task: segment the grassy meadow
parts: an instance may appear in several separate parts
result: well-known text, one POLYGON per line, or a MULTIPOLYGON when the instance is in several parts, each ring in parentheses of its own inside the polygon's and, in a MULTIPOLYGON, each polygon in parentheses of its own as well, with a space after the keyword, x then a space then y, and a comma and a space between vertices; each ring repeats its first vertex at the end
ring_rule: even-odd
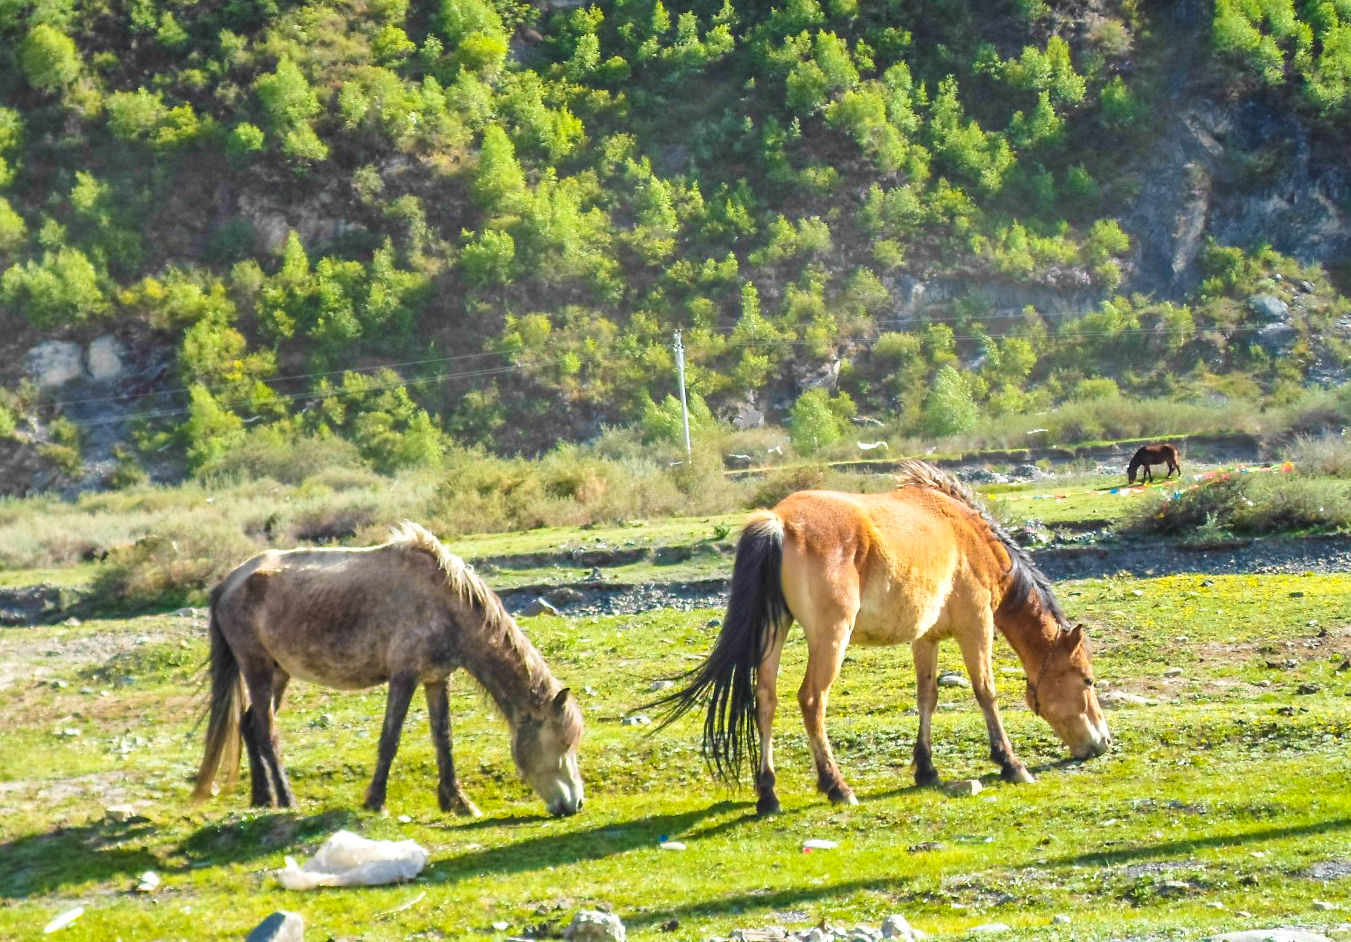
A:
MULTIPOLYGON (((554 820, 514 774, 504 722, 467 675, 451 683, 456 767, 483 819, 448 818, 436 809, 434 760, 421 697, 414 701, 382 815, 360 810, 384 711, 384 689, 350 694, 294 682, 281 718, 282 748, 300 809, 250 810, 244 781, 200 806, 187 801, 201 750, 205 613, 166 600, 201 601, 201 582, 257 546, 294 540, 303 524, 354 523, 346 542, 379 538, 378 519, 420 516, 437 527, 437 490, 415 475, 379 491, 328 484, 189 486, 63 501, 8 502, 0 508, 0 533, 12 536, 0 585, 98 586, 111 570, 160 593, 158 606, 129 595, 63 624, 0 629, 0 939, 38 938, 52 917, 81 905, 84 913, 59 934, 71 940, 238 939, 278 907, 302 912, 314 937, 347 940, 555 937, 582 907, 613 910, 637 940, 726 938, 736 928, 874 925, 893 912, 937 938, 960 939, 986 923, 1005 923, 1017 939, 1196 939, 1218 931, 1286 925, 1336 930, 1351 913, 1351 794, 1345 787, 1351 733, 1351 572, 1062 580, 1056 588, 1071 618, 1087 623, 1115 746, 1104 758, 1073 764, 1048 727, 1022 705, 1022 671, 1002 641, 995 652, 1000 699, 1012 744, 1039 780, 1023 787, 1003 784, 988 759, 983 720, 968 690, 944 687, 934 730, 934 761, 945 780, 980 778, 984 790, 966 798, 913 786, 910 759, 916 725, 910 651, 852 648, 831 697, 828 728, 859 807, 835 809, 819 796, 795 700, 806 651, 796 632, 785 653, 775 747, 783 814, 757 820, 751 790, 716 783, 702 762, 696 718, 659 732, 641 721, 654 681, 690 670, 710 649, 721 610, 662 610, 622 616, 540 616, 520 620, 557 675, 579 695, 588 723, 581 756, 588 801, 579 816, 554 820), (288 855, 303 861, 340 827, 374 838, 415 839, 431 853, 427 869, 409 885, 289 892, 272 876, 288 855), (154 893, 135 890, 147 869, 163 880, 154 893), (837 849, 803 852, 809 838, 837 841, 837 849), (105 809, 129 802, 136 816, 117 821, 105 809), (114 547, 102 562, 87 560, 87 547, 114 547)), ((498 588, 582 579, 587 550, 641 551, 603 569, 606 581, 641 584, 727 575, 739 512, 464 535, 448 541, 498 588)), ((1086 474, 989 489, 996 514, 1013 525, 1033 521, 1070 531, 1153 517, 1176 485, 1112 493, 1119 480, 1086 474)), ((1295 494, 1298 475, 1246 476, 1295 494)), ((941 666, 961 671, 959 650, 947 645, 941 666)))
MULTIPOLYGON (((0 938, 34 938, 54 915, 80 904, 86 912, 60 934, 68 939, 239 938, 276 907, 302 912, 316 937, 340 939, 505 938, 561 930, 579 907, 606 907, 620 915, 634 938, 703 939, 741 927, 875 924, 895 911, 938 938, 957 938, 979 923, 1006 922, 1020 938, 1190 938, 1225 929, 1274 925, 1336 926, 1351 906, 1351 795, 1345 787, 1347 738, 1351 725, 1351 574, 1092 579, 1059 584, 1068 611, 1091 624, 1096 667, 1104 693, 1136 696, 1108 714, 1116 742, 1108 757, 1071 765, 1047 726, 1021 706, 1021 676, 1010 651, 1001 646, 997 679, 1010 737, 1039 780, 1030 786, 1002 785, 986 757, 983 724, 968 691, 945 688, 934 734, 935 760, 944 779, 980 777, 986 789, 964 799, 913 787, 908 764, 915 726, 909 653, 902 649, 853 649, 832 694, 829 726, 844 772, 862 800, 857 808, 835 809, 818 796, 792 693, 800 677, 805 648, 796 636, 785 656, 777 747, 783 814, 757 821, 750 791, 718 787, 702 765, 693 721, 660 732, 621 723, 648 698, 651 681, 687 669, 709 648, 718 611, 522 620, 557 675, 579 692, 589 723, 582 756, 589 800, 578 817, 553 820, 513 774, 503 725, 466 676, 452 684, 457 766, 484 819, 445 818, 435 807, 433 758, 421 703, 415 703, 390 783, 388 814, 359 811, 383 710, 383 692, 339 693, 297 682, 282 717, 283 748, 301 808, 294 812, 249 810, 245 784, 198 807, 185 800, 200 751, 198 668, 206 653, 202 616, 187 612, 0 633, 0 709, 8 719, 0 759, 0 938), (414 838, 431 852, 431 864, 411 885, 295 893, 283 890, 270 874, 288 854, 303 859, 339 827, 377 838, 414 838), (141 817, 120 823, 105 819, 105 806, 133 802, 141 817), (153 895, 132 889, 147 868, 164 879, 153 895), (838 840, 837 850, 803 853, 807 838, 838 840), (663 838, 685 842, 685 851, 662 850, 663 838)), ((956 647, 944 650, 944 667, 960 669, 956 647)))

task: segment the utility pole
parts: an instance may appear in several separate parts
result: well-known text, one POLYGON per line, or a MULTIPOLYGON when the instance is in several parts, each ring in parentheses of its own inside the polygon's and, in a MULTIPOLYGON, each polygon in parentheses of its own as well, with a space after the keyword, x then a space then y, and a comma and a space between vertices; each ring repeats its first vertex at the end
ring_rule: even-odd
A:
POLYGON ((674 349, 678 370, 679 391, 683 422, 684 438, 687 460, 692 458, 692 451, 689 422, 689 416, 685 384, 685 373, 684 350, 681 338, 681 330, 676 330, 674 337, 674 349))

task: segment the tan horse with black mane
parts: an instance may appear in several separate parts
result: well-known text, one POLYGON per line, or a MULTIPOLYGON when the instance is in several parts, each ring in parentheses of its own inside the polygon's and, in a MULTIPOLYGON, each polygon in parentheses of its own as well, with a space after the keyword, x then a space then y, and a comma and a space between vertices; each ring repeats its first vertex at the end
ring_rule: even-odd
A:
POLYGON ((404 522, 386 544, 360 549, 304 549, 266 552, 237 567, 211 593, 209 722, 194 797, 205 798, 223 761, 231 783, 237 775, 241 735, 250 759, 252 804, 292 807, 295 800, 282 765, 275 714, 291 676, 342 689, 364 689, 388 682, 389 688, 376 770, 365 796, 365 808, 379 811, 384 805, 388 775, 412 695, 419 684, 424 687, 439 773, 438 796, 441 809, 477 817, 479 810, 466 798, 453 770, 447 677, 462 665, 494 700, 512 730, 512 754, 520 772, 553 814, 573 814, 583 807, 583 788, 576 757, 583 726, 579 706, 492 593, 468 566, 421 526, 404 522))
POLYGON ((703 751, 721 778, 736 781, 746 756, 757 766, 758 814, 778 811, 772 748, 772 723, 777 704, 776 681, 787 630, 795 619, 805 631, 809 660, 798 698, 814 757, 819 787, 835 803, 856 804, 853 792, 843 780, 826 735, 824 719, 829 688, 839 672, 848 644, 880 645, 911 644, 917 676, 919 729, 914 751, 915 781, 922 786, 938 782, 931 751, 931 718, 937 703, 937 644, 948 637, 958 640, 976 699, 985 715, 992 757, 1008 782, 1029 782, 1034 779, 1013 751, 998 715, 991 659, 994 629, 1001 630, 1024 665, 1028 706, 1049 723, 1077 760, 1100 755, 1110 746, 1110 735, 1098 704, 1083 625, 1069 626, 1047 580, 1023 550, 982 509, 972 493, 952 477, 925 462, 903 461, 896 490, 882 495, 805 490, 791 495, 769 511, 753 511, 739 541, 724 625, 708 659, 687 676, 687 685, 658 702, 670 708, 663 725, 706 701, 703 751))

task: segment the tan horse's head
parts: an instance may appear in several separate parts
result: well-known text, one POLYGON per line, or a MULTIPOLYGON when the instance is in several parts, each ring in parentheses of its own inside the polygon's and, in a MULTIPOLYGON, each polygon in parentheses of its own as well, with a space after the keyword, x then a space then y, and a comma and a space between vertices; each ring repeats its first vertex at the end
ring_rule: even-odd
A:
POLYGON ((550 813, 556 815, 572 815, 581 810, 584 796, 577 755, 583 727, 580 707, 568 689, 564 687, 551 699, 546 699, 540 708, 526 711, 518 720, 512 742, 513 757, 525 781, 532 786, 544 802, 550 813))
POLYGON ((1060 633, 1048 649, 1038 677, 1028 677, 1026 699, 1030 708, 1048 722, 1076 759, 1082 760, 1101 755, 1110 747, 1111 736, 1096 696, 1091 663, 1084 636, 1084 625, 1077 625, 1072 629, 1060 633))

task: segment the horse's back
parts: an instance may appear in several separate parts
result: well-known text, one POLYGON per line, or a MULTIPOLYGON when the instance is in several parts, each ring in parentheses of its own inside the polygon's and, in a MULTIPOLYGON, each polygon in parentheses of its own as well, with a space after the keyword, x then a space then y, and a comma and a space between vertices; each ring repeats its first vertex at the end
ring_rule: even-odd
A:
POLYGON ((947 495, 930 488, 908 487, 884 494, 855 494, 825 491, 798 491, 776 506, 773 512, 783 521, 785 534, 783 586, 790 608, 802 622, 802 613, 828 621, 855 604, 857 608, 852 639, 861 644, 908 643, 941 624, 951 602, 966 603, 971 592, 953 593, 958 581, 969 583, 974 567, 985 570, 986 542, 970 518, 974 512, 947 495))
POLYGON ((394 544, 363 549, 267 551, 241 564, 223 580, 217 591, 213 610, 230 644, 261 648, 293 676, 337 687, 364 688, 386 681, 396 661, 437 662, 449 657, 445 617, 445 591, 434 560, 394 544))

